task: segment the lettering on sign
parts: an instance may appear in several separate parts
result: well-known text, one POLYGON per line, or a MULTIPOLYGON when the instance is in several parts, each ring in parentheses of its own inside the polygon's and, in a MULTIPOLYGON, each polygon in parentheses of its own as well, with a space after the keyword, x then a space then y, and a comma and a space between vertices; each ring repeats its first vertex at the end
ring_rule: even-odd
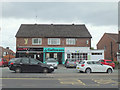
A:
POLYGON ((24 39, 25 43, 24 42, 25 45, 28 44, 28 39, 24 39))

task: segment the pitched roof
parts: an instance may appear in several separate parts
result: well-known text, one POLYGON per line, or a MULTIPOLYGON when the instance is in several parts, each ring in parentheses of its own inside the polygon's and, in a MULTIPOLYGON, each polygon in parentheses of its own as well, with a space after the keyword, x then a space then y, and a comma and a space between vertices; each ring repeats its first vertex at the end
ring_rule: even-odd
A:
POLYGON ((120 32, 119 30, 118 39, 118 43, 120 43, 120 32))
POLYGON ((104 33, 106 34, 112 39, 116 42, 118 42, 118 34, 112 33, 104 33))
POLYGON ((67 24, 21 24, 21 25, 16 35, 16 37, 25 37, 29 38, 34 37, 71 37, 75 38, 84 37, 92 38, 92 37, 85 25, 81 25, 77 24, 78 25, 74 24, 76 25, 72 24, 73 25, 67 24))
POLYGON ((104 34, 101 38, 97 44, 98 45, 101 41, 102 40, 103 40, 106 35, 110 38, 116 42, 118 42, 118 34, 114 33, 104 33, 104 34))

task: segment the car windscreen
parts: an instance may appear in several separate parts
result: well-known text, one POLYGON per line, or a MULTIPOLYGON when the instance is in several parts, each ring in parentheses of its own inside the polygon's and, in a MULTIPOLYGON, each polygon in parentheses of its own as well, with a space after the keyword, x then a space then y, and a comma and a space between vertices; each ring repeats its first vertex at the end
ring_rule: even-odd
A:
POLYGON ((105 61, 108 63, 114 63, 111 61, 105 61))
POLYGON ((1 61, 2 61, 1 57, 0 60, 1 61))

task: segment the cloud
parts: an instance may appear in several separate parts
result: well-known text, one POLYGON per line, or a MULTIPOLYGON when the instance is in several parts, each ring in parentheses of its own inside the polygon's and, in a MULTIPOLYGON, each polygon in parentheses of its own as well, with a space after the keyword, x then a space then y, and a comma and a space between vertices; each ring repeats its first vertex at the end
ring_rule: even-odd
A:
POLYGON ((117 21, 118 5, 117 1, 115 4, 114 2, 110 3, 111 2, 105 3, 106 2, 101 3, 85 2, 71 2, 73 3, 67 2, 63 2, 65 3, 59 2, 60 3, 56 2, 57 3, 49 2, 45 3, 41 2, 23 2, 15 3, 10 2, 12 3, 3 3, 2 11, 3 17, 4 18, 14 18, 19 19, 17 18, 28 19, 35 19, 36 14, 38 18, 38 21, 42 20, 41 19, 46 21, 46 20, 50 21, 52 20, 53 22, 58 21, 62 21, 67 20, 69 22, 74 22, 76 19, 80 21, 84 21, 84 23, 90 23, 94 25, 117 25, 117 21))
MULTIPOLYGON (((16 51, 16 40, 15 36, 21 24, 34 24, 35 20, 33 19, 21 19, 7 18, 8 19, 3 19, 2 28, 2 46, 6 47, 9 46, 12 50, 16 51)), ((91 34, 92 36, 92 41, 91 39, 92 45, 92 47, 96 48, 96 45, 102 36, 105 32, 108 33, 118 33, 117 28, 118 27, 114 25, 108 26, 95 26, 89 23, 87 23, 86 26, 91 34)), ((42 24, 44 23, 45 24, 51 24, 52 21, 49 21, 45 20, 47 21, 43 20, 39 20, 42 22, 37 22, 42 24)), ((55 21, 57 22, 53 22, 55 23, 59 24, 57 23, 68 24, 73 24, 67 21, 55 21)), ((74 24, 79 24, 84 22, 80 22, 76 21, 77 23, 74 24)))

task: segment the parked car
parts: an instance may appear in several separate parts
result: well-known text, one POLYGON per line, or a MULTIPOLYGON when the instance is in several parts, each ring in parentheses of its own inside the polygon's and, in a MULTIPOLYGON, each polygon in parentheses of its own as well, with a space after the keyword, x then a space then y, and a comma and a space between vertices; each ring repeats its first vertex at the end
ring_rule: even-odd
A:
POLYGON ((6 60, 2 58, 0 58, 0 66, 3 67, 8 66, 8 64, 7 60, 6 60))
POLYGON ((99 60, 101 64, 112 66, 114 68, 115 68, 115 64, 112 60, 108 60, 102 59, 103 60, 99 60))
POLYGON ((77 60, 71 59, 66 59, 65 66, 66 68, 71 67, 76 67, 77 66, 76 61, 77 60))
POLYGON ((79 64, 78 63, 76 67, 77 71, 82 72, 80 71, 84 72, 88 73, 88 74, 92 72, 105 72, 109 73, 109 74, 113 72, 113 68, 110 66, 101 64, 99 61, 91 60, 86 61, 88 60, 83 60, 85 61, 81 61, 79 64))
POLYGON ((52 65, 56 70, 58 67, 58 61, 56 59, 52 58, 48 58, 46 61, 47 66, 48 65, 52 65))
POLYGON ((27 72, 37 72, 50 73, 54 71, 54 67, 43 63, 40 61, 36 59, 30 58, 20 58, 15 61, 11 63, 10 64, 9 69, 15 71, 16 73, 27 72))
POLYGON ((14 58, 10 59, 10 61, 8 62, 8 66, 10 66, 10 63, 12 63, 16 61, 16 60, 20 58, 14 58))

